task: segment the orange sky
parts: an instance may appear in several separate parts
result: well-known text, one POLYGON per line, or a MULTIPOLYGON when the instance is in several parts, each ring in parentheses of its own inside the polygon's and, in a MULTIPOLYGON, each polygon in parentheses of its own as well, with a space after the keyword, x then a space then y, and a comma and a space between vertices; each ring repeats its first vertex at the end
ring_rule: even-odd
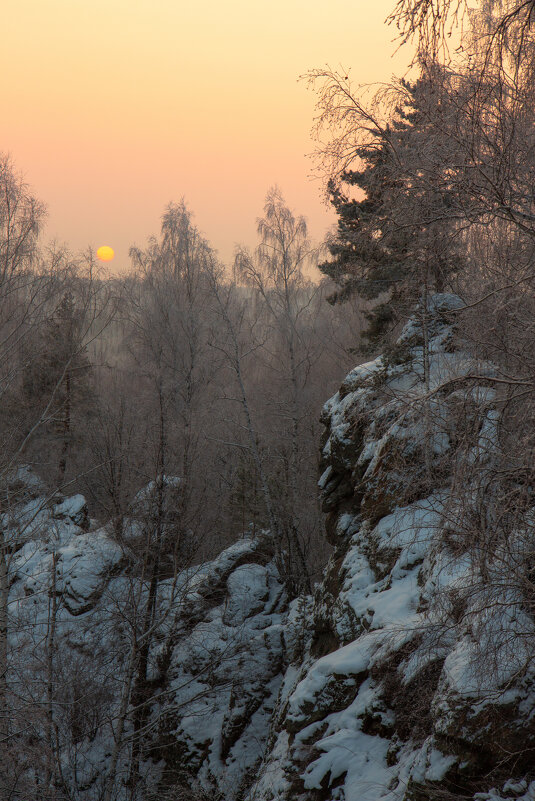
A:
POLYGON ((320 239, 334 218, 321 202, 319 183, 309 179, 312 164, 306 155, 314 148, 309 135, 314 112, 314 96, 298 78, 304 71, 325 65, 350 67, 354 82, 380 81, 404 72, 408 56, 405 50, 392 59, 394 31, 383 24, 394 0, 268 0, 3 0, 0 60, 2 83, 0 150, 9 151, 37 195, 48 204, 47 238, 56 238, 76 250, 107 243, 116 249, 115 270, 127 267, 130 244, 144 245, 147 237, 159 230, 159 218, 167 202, 185 197, 197 224, 227 263, 237 242, 255 245, 255 218, 261 214, 265 194, 270 185, 279 184, 290 207, 307 216, 312 234, 320 239))

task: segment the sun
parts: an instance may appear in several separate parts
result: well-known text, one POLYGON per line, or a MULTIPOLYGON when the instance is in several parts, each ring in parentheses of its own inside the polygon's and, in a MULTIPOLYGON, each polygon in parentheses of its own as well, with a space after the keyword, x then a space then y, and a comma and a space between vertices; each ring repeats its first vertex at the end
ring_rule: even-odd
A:
POLYGON ((97 258, 102 261, 107 262, 113 260, 115 254, 113 249, 109 246, 105 245, 98 248, 97 253, 97 258))

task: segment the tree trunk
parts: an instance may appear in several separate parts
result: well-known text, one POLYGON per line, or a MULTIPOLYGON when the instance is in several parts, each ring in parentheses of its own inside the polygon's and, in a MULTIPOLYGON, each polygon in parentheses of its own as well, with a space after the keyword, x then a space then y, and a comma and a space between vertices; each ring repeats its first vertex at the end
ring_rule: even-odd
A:
POLYGON ((56 774, 55 768, 56 764, 55 756, 56 734, 54 719, 55 690, 54 683, 54 663, 56 643, 57 601, 56 587, 57 583, 57 571, 58 553, 53 553, 51 568, 51 578, 49 591, 48 618, 46 644, 47 676, 47 722, 48 758, 46 782, 47 786, 53 788, 55 784, 56 774))
POLYGON ((58 470, 58 478, 57 483, 59 487, 63 486, 65 480, 67 456, 70 442, 71 416, 71 370, 67 369, 65 377, 66 396, 65 403, 65 413, 63 421, 63 438, 58 470))
MULTIPOLYGON (((9 716, 7 694, 8 644, 8 604, 9 586, 7 546, 3 529, 0 533, 0 770, 2 765, 6 765, 6 756, 9 732, 9 716)), ((0 793, 4 789, 0 787, 0 793)))

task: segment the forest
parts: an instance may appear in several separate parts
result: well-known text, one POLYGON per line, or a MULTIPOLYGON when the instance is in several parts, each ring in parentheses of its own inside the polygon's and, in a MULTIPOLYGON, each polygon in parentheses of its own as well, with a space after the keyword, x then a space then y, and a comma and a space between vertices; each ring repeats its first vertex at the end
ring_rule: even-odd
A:
POLYGON ((471 9, 453 0, 399 0, 390 22, 414 53, 407 75, 377 87, 357 86, 346 71, 321 67, 303 77, 317 96, 315 164, 338 222, 323 244, 311 241, 305 220, 273 186, 258 211, 256 248, 237 247, 233 264, 222 264, 184 198, 163 208, 160 228, 143 248, 131 247, 128 273, 106 278, 92 253, 74 255, 65 247, 43 243, 47 207, 33 195, 11 155, 0 159, 0 799, 79 801, 211 799, 215 801, 343 801, 534 798, 535 555, 533 533, 535 470, 535 53, 533 0, 483 0, 471 9), (357 709, 358 729, 336 717, 357 709))

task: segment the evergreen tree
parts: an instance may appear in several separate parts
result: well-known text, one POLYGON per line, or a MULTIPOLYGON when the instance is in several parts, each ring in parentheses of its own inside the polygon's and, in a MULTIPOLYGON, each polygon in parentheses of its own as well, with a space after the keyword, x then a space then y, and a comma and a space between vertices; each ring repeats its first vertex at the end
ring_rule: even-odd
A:
POLYGON ((354 151, 361 168, 346 169, 338 180, 331 178, 328 185, 331 200, 338 217, 337 231, 328 243, 331 259, 320 265, 321 271, 337 284, 338 288, 329 298, 331 303, 343 301, 353 294, 375 302, 367 314, 369 326, 364 335, 373 344, 410 311, 425 285, 430 291, 443 291, 463 264, 457 252, 454 189, 448 182, 448 167, 453 154, 452 144, 437 124, 440 101, 428 79, 422 78, 413 84, 403 80, 398 88, 402 94, 386 127, 363 126, 364 139, 354 151))
POLYGON ((30 410, 35 407, 40 411, 46 405, 48 409, 47 420, 48 433, 61 442, 58 460, 58 471, 57 482, 59 487, 64 482, 66 470, 67 457, 72 438, 73 414, 85 404, 90 393, 90 382, 91 364, 87 354, 87 350, 82 341, 82 331, 74 297, 72 291, 67 291, 45 328, 38 354, 34 354, 27 362, 22 381, 23 398, 30 410))
POLYGON ((270 527, 265 507, 260 479, 254 464, 254 460, 249 453, 243 453, 239 459, 232 488, 227 501, 227 507, 228 523, 233 536, 249 531, 254 535, 261 529, 270 527))

